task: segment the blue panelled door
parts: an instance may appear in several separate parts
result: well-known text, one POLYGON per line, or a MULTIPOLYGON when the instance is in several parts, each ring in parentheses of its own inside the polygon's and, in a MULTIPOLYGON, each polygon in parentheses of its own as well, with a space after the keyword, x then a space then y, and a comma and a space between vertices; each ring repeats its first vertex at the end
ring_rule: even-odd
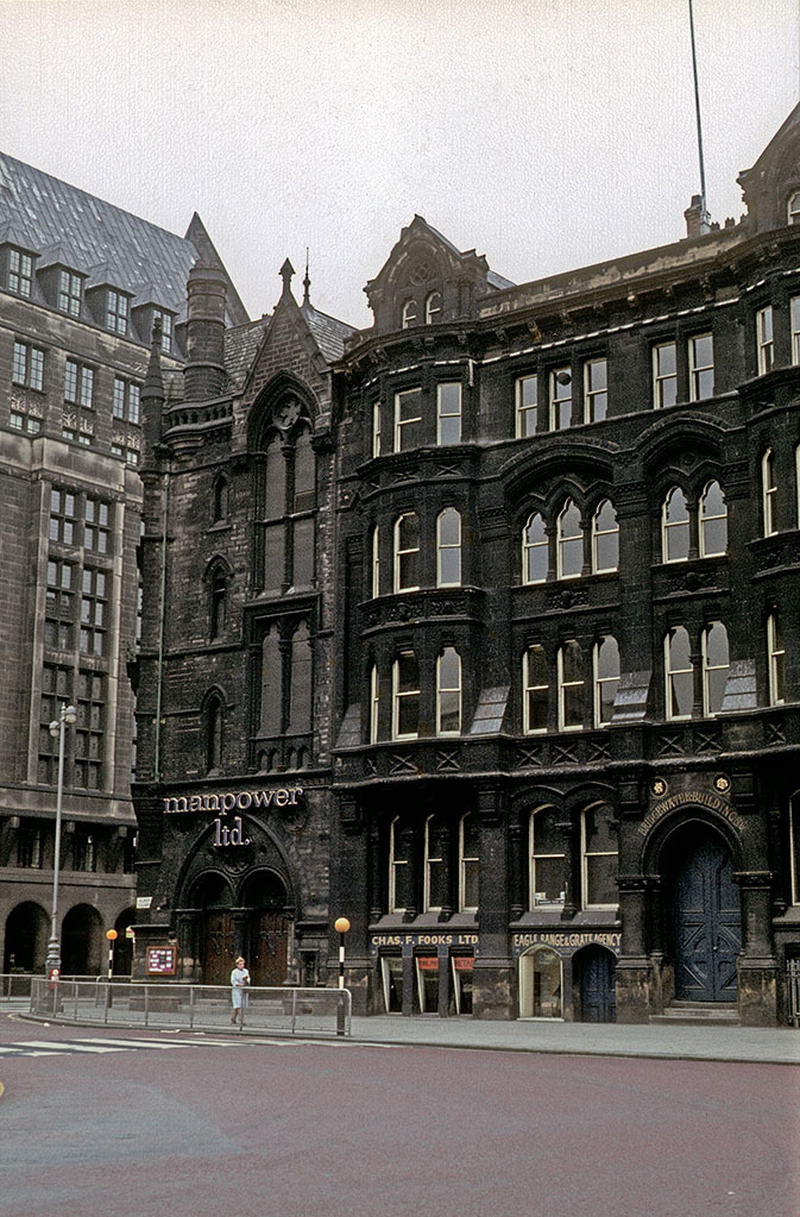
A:
POLYGON ((599 946, 586 948, 580 955, 581 968, 580 978, 581 1021, 595 1023, 614 1022, 616 1018, 616 1001, 615 982, 616 958, 611 952, 599 946))
POLYGON ((707 833, 683 860, 677 874, 675 907, 676 915, 675 937, 676 947, 675 969, 676 997, 683 1000, 733 1002, 737 995, 736 961, 741 948, 741 913, 739 888, 734 882, 731 856, 723 841, 707 833))

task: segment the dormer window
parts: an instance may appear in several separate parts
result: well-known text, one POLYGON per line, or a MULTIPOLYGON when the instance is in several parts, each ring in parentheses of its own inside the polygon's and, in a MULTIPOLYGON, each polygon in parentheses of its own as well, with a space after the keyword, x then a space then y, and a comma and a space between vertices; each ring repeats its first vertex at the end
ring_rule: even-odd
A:
POLYGON ((59 310, 74 317, 81 316, 82 280, 80 276, 66 269, 61 269, 59 275, 58 306, 59 310))
POLYGON ((7 281, 8 290, 23 297, 30 297, 32 290, 32 277, 33 261, 32 256, 12 247, 9 251, 7 281))
POLYGON ((174 315, 161 309, 153 309, 153 322, 160 320, 161 324, 161 350, 165 353, 171 353, 173 348, 174 328, 174 315))
POLYGON ((129 296, 110 288, 107 293, 106 316, 106 327, 114 333, 124 336, 128 334, 129 310, 129 296))
POLYGON ((417 317, 418 313, 416 300, 410 299, 404 303, 402 310, 402 328, 405 329, 417 324, 417 317))
POLYGON ((429 294, 426 300, 425 307, 425 323, 429 325, 437 323, 441 319, 442 303, 441 292, 435 291, 429 294))
POLYGON ((800 190, 792 193, 788 200, 787 207, 787 222, 791 225, 800 224, 800 190))

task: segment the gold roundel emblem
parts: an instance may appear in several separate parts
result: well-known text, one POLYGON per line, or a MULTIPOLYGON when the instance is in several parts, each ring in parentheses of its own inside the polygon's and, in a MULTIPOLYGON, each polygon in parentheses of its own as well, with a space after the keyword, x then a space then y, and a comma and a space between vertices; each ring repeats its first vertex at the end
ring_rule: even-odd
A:
POLYGON ((714 778, 714 788, 721 793, 727 793, 730 789, 731 784, 729 779, 725 774, 720 774, 714 778))
POLYGON ((651 792, 654 796, 659 797, 666 795, 668 788, 668 782, 663 778, 660 777, 653 780, 651 784, 651 792))

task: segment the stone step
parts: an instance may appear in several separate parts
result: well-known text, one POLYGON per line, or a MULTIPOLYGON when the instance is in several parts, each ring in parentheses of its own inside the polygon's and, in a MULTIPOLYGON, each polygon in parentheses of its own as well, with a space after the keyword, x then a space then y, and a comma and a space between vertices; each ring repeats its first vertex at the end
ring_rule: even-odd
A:
POLYGON ((696 1002, 682 1000, 673 1002, 662 1014, 650 1015, 649 1022, 655 1024, 739 1026, 740 1022, 736 1006, 732 1003, 696 1002))

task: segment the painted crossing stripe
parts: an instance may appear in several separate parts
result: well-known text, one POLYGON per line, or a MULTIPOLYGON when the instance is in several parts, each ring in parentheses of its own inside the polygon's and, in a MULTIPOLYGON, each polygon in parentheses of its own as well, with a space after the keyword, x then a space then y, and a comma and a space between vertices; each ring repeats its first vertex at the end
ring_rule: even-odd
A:
POLYGON ((0 1045, 0 1059, 15 1056, 28 1056, 33 1057, 63 1055, 87 1055, 152 1049, 161 1050, 200 1047, 234 1047, 237 1041, 227 1040, 209 1040, 205 1039, 164 1041, 153 1040, 92 1039, 88 1038, 71 1041, 19 1041, 12 1044, 0 1045))

